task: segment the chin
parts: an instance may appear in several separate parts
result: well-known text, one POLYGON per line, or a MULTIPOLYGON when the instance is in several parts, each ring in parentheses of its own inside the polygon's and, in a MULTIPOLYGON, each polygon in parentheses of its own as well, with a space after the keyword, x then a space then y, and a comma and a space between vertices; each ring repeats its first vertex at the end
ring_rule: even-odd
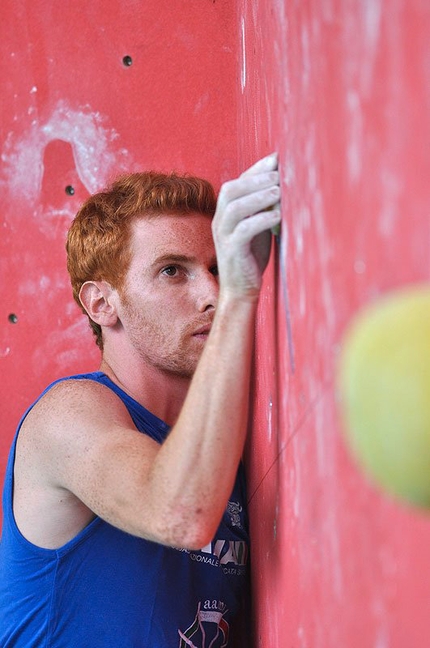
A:
POLYGON ((198 364, 198 358, 194 361, 188 358, 186 362, 176 362, 163 367, 166 372, 172 375, 186 379, 191 380, 194 374, 198 364))

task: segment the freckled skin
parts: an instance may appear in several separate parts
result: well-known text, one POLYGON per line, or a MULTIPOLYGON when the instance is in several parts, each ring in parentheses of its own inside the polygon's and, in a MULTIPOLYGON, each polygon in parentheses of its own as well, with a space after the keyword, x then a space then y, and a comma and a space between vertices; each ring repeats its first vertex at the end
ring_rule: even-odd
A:
POLYGON ((162 371, 170 372, 190 378, 194 372, 203 347, 205 336, 195 336, 196 331, 204 327, 211 327, 219 291, 215 250, 211 229, 211 218, 198 214, 191 214, 186 216, 170 215, 160 216, 151 220, 140 219, 133 227, 133 257, 124 288, 120 295, 119 319, 132 347, 146 363, 162 371))

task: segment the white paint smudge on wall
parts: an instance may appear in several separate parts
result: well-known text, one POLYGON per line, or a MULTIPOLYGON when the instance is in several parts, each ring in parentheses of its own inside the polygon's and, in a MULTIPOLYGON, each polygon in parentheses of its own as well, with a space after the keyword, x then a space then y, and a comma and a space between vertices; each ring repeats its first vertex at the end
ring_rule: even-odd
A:
POLYGON ((242 15, 241 22, 241 54, 242 58, 241 65, 241 88, 243 94, 246 86, 246 49, 245 26, 245 20, 242 15))
POLYGON ((273 405, 272 398, 270 397, 268 405, 267 416, 267 427, 268 439, 269 443, 271 442, 273 434, 273 405))
MULTIPOLYGON (((43 274, 34 276, 27 276, 23 277, 18 286, 17 294, 22 298, 27 299, 35 299, 35 295, 39 299, 43 299, 44 307, 50 300, 55 300, 58 293, 66 290, 70 290, 70 286, 68 278, 62 270, 53 270, 50 276, 43 274)), ((35 259, 30 258, 28 262, 30 266, 35 259)))
POLYGON ((311 74, 310 46, 310 41, 308 27, 305 22, 302 26, 301 35, 301 52, 302 56, 301 75, 302 86, 304 92, 308 92, 311 74))
POLYGON ((399 214, 399 210, 400 196, 403 189, 402 182, 397 174, 391 167, 391 160, 389 160, 387 155, 383 163, 380 171, 381 183, 383 190, 381 193, 382 197, 382 205, 378 220, 378 229, 381 235, 388 239, 394 234, 395 228, 399 214))
POLYGON ((132 162, 130 153, 120 145, 118 132, 106 125, 107 119, 99 113, 91 111, 89 106, 75 110, 62 101, 57 104, 50 117, 45 123, 33 121, 29 129, 19 136, 13 132, 9 133, 2 151, 1 158, 3 165, 0 182, 10 194, 29 200, 39 196, 44 171, 43 162, 43 154, 46 147, 52 140, 60 140, 70 143, 79 178, 90 194, 99 189, 109 178, 112 173, 130 169, 132 162))
POLYGON ((363 98, 371 99, 374 86, 374 75, 380 38, 382 9, 380 0, 362 0, 357 6, 358 12, 352 12, 347 4, 342 4, 342 16, 336 15, 336 19, 340 21, 344 28, 345 50, 347 54, 344 59, 343 66, 346 89, 353 89, 360 92, 363 98))
POLYGON ((82 361, 83 353, 88 353, 88 332, 89 328, 87 318, 83 317, 79 317, 76 322, 65 328, 58 330, 52 330, 49 336, 43 337, 33 351, 31 360, 34 370, 41 373, 48 370, 52 370, 59 375, 62 375, 65 366, 69 366, 82 361))
POLYGON ((349 130, 349 140, 347 148, 347 163, 350 181, 356 184, 360 179, 362 170, 363 142, 363 121, 359 94, 353 91, 349 91, 346 96, 346 100, 349 119, 348 118, 349 130))
POLYGON ((370 95, 372 88, 374 72, 374 66, 379 42, 381 17, 382 11, 381 0, 367 0, 358 4, 362 11, 363 39, 365 52, 360 61, 361 89, 366 96, 370 95))

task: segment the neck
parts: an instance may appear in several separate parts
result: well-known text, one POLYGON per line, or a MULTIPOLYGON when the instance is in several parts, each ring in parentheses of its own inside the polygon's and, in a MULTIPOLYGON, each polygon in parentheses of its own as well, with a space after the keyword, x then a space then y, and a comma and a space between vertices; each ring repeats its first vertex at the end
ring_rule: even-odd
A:
POLYGON ((112 381, 153 414, 171 426, 176 422, 187 394, 191 379, 162 371, 154 367, 138 363, 138 366, 124 367, 122 362, 116 362, 114 358, 109 358, 104 352, 100 367, 100 371, 104 372, 112 381))

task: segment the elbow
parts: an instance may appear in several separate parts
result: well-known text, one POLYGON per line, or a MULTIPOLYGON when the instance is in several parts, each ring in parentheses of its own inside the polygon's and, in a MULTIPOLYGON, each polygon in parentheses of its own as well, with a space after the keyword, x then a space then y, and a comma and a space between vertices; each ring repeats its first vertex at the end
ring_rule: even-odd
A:
POLYGON ((181 543, 181 548, 196 551, 198 551, 212 542, 216 531, 211 525, 210 527, 204 526, 199 526, 189 532, 186 537, 182 538, 181 543))
POLYGON ((179 549, 184 549, 197 551, 208 545, 213 539, 219 524, 219 520, 208 519, 201 513, 198 510, 193 516, 180 518, 175 520, 171 518, 168 524, 159 529, 159 541, 163 544, 179 549))

